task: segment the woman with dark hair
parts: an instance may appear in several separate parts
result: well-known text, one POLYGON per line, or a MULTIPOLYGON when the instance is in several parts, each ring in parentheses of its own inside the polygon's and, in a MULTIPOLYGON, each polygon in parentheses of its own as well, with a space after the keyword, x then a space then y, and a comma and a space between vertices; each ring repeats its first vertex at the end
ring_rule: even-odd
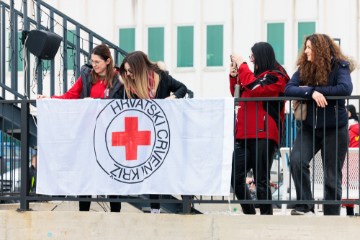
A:
MULTIPOLYGON (((322 34, 313 34, 306 38, 303 45, 303 51, 297 61, 298 68, 287 85, 284 93, 289 96, 306 98, 307 110, 306 119, 302 121, 290 155, 290 168, 296 190, 297 200, 313 200, 311 186, 309 164, 315 154, 321 149, 322 162, 324 175, 324 200, 341 200, 342 194, 342 169, 348 147, 348 117, 344 99, 338 100, 327 100, 325 96, 350 96, 352 91, 352 85, 350 73, 353 69, 353 62, 343 55, 339 47, 328 35, 322 34)), ((314 214, 314 204, 297 204, 290 214, 294 215, 314 214)), ((340 215, 340 204, 324 204, 324 215, 340 215)))
MULTIPOLYGON (((236 128, 236 140, 233 160, 232 183, 236 197, 240 200, 251 200, 251 195, 246 184, 246 177, 251 168, 254 175, 254 182, 256 186, 256 194, 258 200, 271 200, 272 196, 270 184, 270 171, 276 149, 279 147, 282 133, 284 116, 284 102, 268 101, 240 101, 237 114, 236 128)), ((261 97, 276 97, 283 96, 284 92, 285 86, 289 78, 285 70, 276 60, 274 51, 271 45, 266 42, 257 42, 251 49, 250 61, 254 64, 254 73, 250 70, 248 65, 240 55, 231 55, 232 62, 230 69, 230 90, 233 97, 237 81, 240 86, 240 98, 261 97)), ((260 213, 264 215, 272 215, 273 211, 272 204, 260 204, 260 213)), ((244 214, 256 214, 254 204, 241 204, 242 208, 244 214)))
POLYGON ((348 112, 349 124, 350 125, 352 125, 352 122, 355 121, 358 122, 359 120, 357 115, 355 106, 353 105, 347 105, 346 107, 348 112), (349 121, 352 120, 353 120, 353 121, 349 121))
MULTIPOLYGON (((114 62, 109 47, 105 43, 97 46, 92 50, 91 57, 91 65, 86 64, 81 67, 81 74, 72 87, 62 95, 53 96, 50 98, 67 99, 97 98, 120 98, 123 86, 119 80, 119 74, 114 67, 114 62)), ((79 211, 89 211, 91 203, 90 201, 79 201, 79 211)), ((110 202, 111 212, 120 212, 121 208, 121 202, 110 202)), ((39 94, 38 99, 44 98, 48 98, 48 96, 40 95, 39 94)), ((78 196, 81 198, 89 198, 92 196, 78 196)), ((109 198, 118 198, 118 196, 109 196, 109 198)))
MULTIPOLYGON (((51 96, 51 98, 66 99, 96 98, 119 98, 120 91, 123 87, 119 79, 119 75, 118 71, 114 68, 114 62, 109 48, 106 44, 102 44, 97 46, 92 50, 91 57, 91 63, 82 66, 80 75, 73 86, 66 92, 62 95, 57 95, 51 96)), ((38 95, 38 99, 44 98, 48 98, 48 96, 42 95, 38 95)))
MULTIPOLYGON (((158 64, 150 61, 147 55, 139 50, 134 52, 130 53, 124 58, 120 68, 120 73, 125 89, 123 98, 134 99, 172 99, 183 98, 187 92, 187 87, 182 83, 174 79, 168 72, 162 62, 158 64)), ((160 213, 160 203, 151 203, 151 213, 160 213)), ((149 199, 159 199, 159 195, 151 194, 149 199)))

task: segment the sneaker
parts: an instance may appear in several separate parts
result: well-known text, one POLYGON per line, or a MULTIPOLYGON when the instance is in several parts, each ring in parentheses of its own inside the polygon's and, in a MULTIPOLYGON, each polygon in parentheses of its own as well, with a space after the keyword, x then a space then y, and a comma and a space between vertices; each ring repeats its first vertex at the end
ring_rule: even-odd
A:
POLYGON ((152 214, 160 214, 160 209, 154 209, 152 208, 150 212, 152 214))
POLYGON ((314 212, 311 211, 305 212, 294 209, 291 211, 291 215, 306 215, 313 216, 315 215, 314 212))

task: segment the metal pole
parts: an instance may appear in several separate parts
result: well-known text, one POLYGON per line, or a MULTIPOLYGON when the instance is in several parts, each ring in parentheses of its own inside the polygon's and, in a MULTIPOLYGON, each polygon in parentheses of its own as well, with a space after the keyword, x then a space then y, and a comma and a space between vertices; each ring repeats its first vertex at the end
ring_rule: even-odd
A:
MULTIPOLYGON (((36 66, 37 72, 37 92, 38 94, 42 94, 43 89, 42 78, 43 78, 42 73, 42 60, 39 58, 37 58, 37 68, 36 66)), ((36 18, 37 24, 37 29, 41 30, 41 0, 37 0, 37 20, 36 18)))
POLYGON ((11 75, 11 89, 14 89, 16 86, 15 80, 16 76, 17 66, 15 60, 16 56, 16 52, 15 51, 17 42, 15 36, 16 25, 15 21, 15 17, 14 0, 11 0, 10 3, 10 50, 9 48, 10 53, 10 57, 11 75))
POLYGON ((190 214, 191 210, 191 196, 185 195, 182 196, 183 208, 183 214, 190 214))
MULTIPOLYGON (((25 54, 24 59, 24 69, 25 73, 24 78, 25 76, 24 83, 24 90, 26 91, 25 94, 29 99, 30 97, 30 63, 30 58, 28 50, 27 50, 24 45, 24 49, 23 50, 25 54)), ((30 25, 28 17, 28 11, 27 0, 23 0, 23 11, 24 27, 23 31, 29 31, 30 29, 30 25)))
POLYGON ((21 103, 21 138, 20 136, 21 142, 21 177, 20 200, 20 207, 19 211, 25 211, 29 210, 29 200, 27 200, 27 199, 29 192, 28 178, 29 154, 29 145, 28 141, 29 133, 29 109, 30 105, 27 100, 22 100, 21 103))

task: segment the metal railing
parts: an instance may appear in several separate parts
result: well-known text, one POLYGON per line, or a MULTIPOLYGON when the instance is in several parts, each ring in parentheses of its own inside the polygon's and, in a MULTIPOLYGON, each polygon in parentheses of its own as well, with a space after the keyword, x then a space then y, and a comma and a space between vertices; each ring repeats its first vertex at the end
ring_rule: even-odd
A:
POLYGON ((22 0, 21 12, 15 8, 15 1, 11 0, 9 5, 0 0, 0 59, 2 60, 0 66, 0 86, 2 90, 0 96, 5 99, 9 99, 10 96, 15 99, 31 99, 31 95, 39 94, 54 95, 56 84, 56 77, 62 77, 58 84, 61 85, 62 92, 66 92, 70 86, 69 83, 74 82, 73 78, 80 75, 80 67, 89 60, 92 49, 97 45, 103 43, 107 44, 111 50, 116 65, 118 66, 122 56, 127 55, 125 51, 115 44, 94 32, 90 29, 83 25, 41 0, 33 0, 29 2, 33 4, 34 12, 35 13, 28 15, 28 0, 22 0), (43 30, 55 33, 61 37, 62 41, 55 59, 46 61, 35 57, 29 54, 24 54, 24 43, 25 33, 34 29, 43 30), (68 65, 72 65, 72 69, 68 69, 68 65), (22 71, 17 69, 22 65, 22 71), (11 78, 10 82, 7 78, 11 78), (47 87, 44 88, 45 83, 47 87))
MULTIPOLYGON (((291 181, 285 184, 283 179, 291 180, 292 176, 287 169, 290 159, 279 151, 287 147, 290 152, 296 136, 293 135, 294 129, 285 129, 285 134, 282 138, 283 145, 278 150, 274 157, 270 175, 272 182, 271 188, 272 192, 272 200, 262 200, 256 199, 256 193, 253 200, 237 199, 232 192, 229 196, 217 197, 193 196, 187 196, 163 197, 157 200, 146 198, 146 195, 128 196, 123 196, 117 199, 100 196, 86 199, 82 198, 81 201, 114 202, 125 202, 145 207, 151 203, 159 202, 162 209, 166 211, 166 205, 169 204, 176 207, 178 213, 200 213, 196 209, 196 204, 225 204, 234 203, 271 204, 276 207, 290 207, 296 204, 353 204, 360 205, 359 176, 359 149, 351 150, 358 154, 353 156, 352 165, 344 165, 348 169, 343 178, 348 180, 343 181, 343 189, 345 193, 342 200, 326 200, 314 197, 314 200, 296 200, 296 194, 292 192, 293 188, 291 181), (348 199, 348 192, 350 188, 355 192, 356 198, 348 199), (351 181, 348 179, 356 177, 352 182, 356 187, 348 185, 351 181), (281 188, 286 185, 286 189, 281 188)), ((21 164, 19 170, 20 185, 17 189, 13 188, 9 191, 9 181, 18 181, 15 179, 6 179, 4 174, 0 176, 1 184, 3 188, 0 192, 0 200, 4 202, 20 202, 19 210, 29 210, 29 202, 34 201, 52 201, 56 200, 67 201, 79 201, 79 198, 75 196, 48 196, 32 194, 29 193, 29 186, 27 182, 28 176, 28 169, 30 156, 28 139, 29 133, 28 122, 30 108, 36 101, 22 100, 16 101, 1 101, 1 104, 21 104, 21 135, 16 157, 12 158, 12 162, 21 160, 21 164)), ((235 99, 236 103, 241 102, 245 102, 257 101, 265 103, 265 106, 271 102, 279 104, 285 101, 290 102, 294 100, 301 100, 298 98, 283 98, 265 98, 235 99)), ((360 96, 353 96, 351 97, 329 97, 328 99, 338 100, 345 99, 346 103, 357 101, 356 107, 360 107, 360 96)), ((320 191, 314 188, 315 182, 322 174, 322 169, 318 169, 311 172, 312 176, 312 188, 314 196, 317 194, 313 191, 320 191)), ((287 116, 287 120, 292 122, 284 126, 297 126, 292 116, 292 111, 290 105, 285 105, 287 116)), ((318 164, 319 157, 314 157, 315 161, 311 162, 314 170, 318 164)), ((16 166, 15 162, 10 166, 16 166)), ((347 160, 352 156, 348 155, 347 160)), ((5 132, 3 128, 0 132, 5 132)), ((314 155, 318 156, 314 151, 314 155)))

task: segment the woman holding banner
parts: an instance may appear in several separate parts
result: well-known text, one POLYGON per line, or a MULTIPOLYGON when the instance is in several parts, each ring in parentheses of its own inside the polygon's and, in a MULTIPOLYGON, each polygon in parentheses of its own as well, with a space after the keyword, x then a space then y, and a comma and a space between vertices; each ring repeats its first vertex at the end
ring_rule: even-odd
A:
MULTIPOLYGON (((137 51, 130 53, 124 58, 119 70, 124 86, 124 90, 122 98, 133 99, 172 99, 183 98, 187 92, 187 87, 182 83, 176 80, 164 69, 160 68, 158 64, 151 62, 146 54, 141 51, 137 51)), ((160 203, 151 203, 151 213, 160 213, 160 203)), ((159 199, 159 195, 150 194, 150 199, 159 199)))
MULTIPOLYGON (((81 74, 73 86, 65 93, 63 95, 53 96, 50 98, 65 99, 99 98, 119 98, 122 91, 123 87, 119 79, 119 75, 117 71, 114 67, 114 62, 109 47, 105 43, 97 46, 92 50, 91 59, 91 65, 85 64, 81 69, 81 74)), ((79 201, 79 211, 89 211, 91 203, 90 201, 79 201)), ((121 208, 121 202, 110 202, 110 206, 111 212, 120 212, 121 208)), ((43 95, 39 95, 37 99, 48 98, 48 96, 43 95)), ((82 198, 88 198, 92 196, 78 196, 82 198)), ((109 198, 117 198, 120 196, 109 196, 109 198)))

